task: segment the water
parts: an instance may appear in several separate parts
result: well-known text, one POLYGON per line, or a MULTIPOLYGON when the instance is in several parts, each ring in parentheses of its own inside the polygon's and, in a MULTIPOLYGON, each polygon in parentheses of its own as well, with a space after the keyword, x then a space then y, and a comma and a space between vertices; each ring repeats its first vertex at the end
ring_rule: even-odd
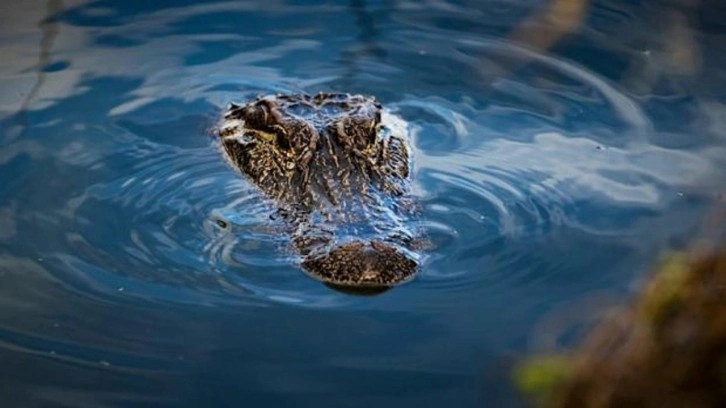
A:
POLYGON ((694 8, 668 1, 628 6, 599 2, 589 5, 582 24, 558 42, 547 43, 547 31, 532 16, 545 2, 527 1, 234 2, 49 0, 6 4, 0 16, 0 301, 0 397, 4 406, 458 406, 518 406, 522 403, 510 383, 508 371, 518 356, 568 340, 566 326, 585 321, 628 293, 665 246, 681 246, 698 232, 704 211, 722 199, 726 165, 726 46, 725 8, 711 1, 694 8), (356 297, 332 291, 305 275, 282 247, 263 199, 221 159, 209 136, 226 104, 264 93, 321 90, 371 93, 410 124, 415 150, 414 186, 422 206, 421 221, 433 245, 421 273, 413 281, 377 297, 356 297))

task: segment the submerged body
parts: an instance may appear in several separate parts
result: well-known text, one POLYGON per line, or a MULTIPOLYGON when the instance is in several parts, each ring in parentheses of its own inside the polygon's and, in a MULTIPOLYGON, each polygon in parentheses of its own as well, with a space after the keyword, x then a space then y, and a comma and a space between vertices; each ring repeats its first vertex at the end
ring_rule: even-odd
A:
POLYGON ((410 220, 412 206, 408 196, 410 169, 407 133, 391 124, 381 106, 373 97, 356 95, 321 93, 316 95, 282 95, 260 98, 241 106, 231 104, 220 131, 221 145, 228 160, 269 197, 274 200, 290 229, 293 246, 303 257, 302 266, 308 273, 334 287, 382 290, 410 279, 416 272, 418 265, 416 256, 411 250, 412 233, 406 227, 410 220))

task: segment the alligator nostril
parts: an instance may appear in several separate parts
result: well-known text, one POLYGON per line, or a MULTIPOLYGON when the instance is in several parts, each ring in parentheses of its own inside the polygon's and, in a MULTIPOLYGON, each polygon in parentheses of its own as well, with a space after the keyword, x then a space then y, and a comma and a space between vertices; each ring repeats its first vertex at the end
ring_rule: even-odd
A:
POLYGON ((358 254, 359 260, 368 268, 373 268, 375 265, 378 255, 378 254, 371 246, 367 245, 362 248, 358 254))
POLYGON ((361 275, 360 279, 363 281, 374 281, 378 279, 380 275, 376 270, 372 269, 369 267, 362 272, 361 275))

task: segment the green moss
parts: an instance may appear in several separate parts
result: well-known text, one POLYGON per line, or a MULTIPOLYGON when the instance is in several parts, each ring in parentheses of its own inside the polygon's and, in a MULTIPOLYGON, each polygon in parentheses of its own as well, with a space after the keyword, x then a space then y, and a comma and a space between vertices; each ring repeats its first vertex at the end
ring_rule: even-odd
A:
POLYGON ((684 289, 688 287, 687 282, 689 274, 689 263, 686 255, 681 253, 671 253, 666 256, 653 282, 646 290, 643 297, 642 311, 644 312, 646 320, 651 323, 654 328, 660 327, 672 313, 672 311, 677 310, 681 304, 684 297, 684 289))
POLYGON ((532 358, 521 363, 514 369, 514 379, 516 384, 520 391, 537 400, 542 404, 550 400, 555 389, 566 380, 571 370, 572 362, 568 357, 551 355, 532 358))

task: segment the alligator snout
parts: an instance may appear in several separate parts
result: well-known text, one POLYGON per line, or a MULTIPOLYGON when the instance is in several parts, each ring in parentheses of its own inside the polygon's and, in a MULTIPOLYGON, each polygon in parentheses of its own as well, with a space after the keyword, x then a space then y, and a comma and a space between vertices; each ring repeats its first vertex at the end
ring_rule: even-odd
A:
POLYGON ((342 289, 349 288, 386 289, 401 283, 411 278, 416 272, 417 262, 402 250, 392 245, 379 241, 355 241, 338 246, 323 254, 309 256, 303 260, 302 265, 311 275, 333 287, 342 289))

